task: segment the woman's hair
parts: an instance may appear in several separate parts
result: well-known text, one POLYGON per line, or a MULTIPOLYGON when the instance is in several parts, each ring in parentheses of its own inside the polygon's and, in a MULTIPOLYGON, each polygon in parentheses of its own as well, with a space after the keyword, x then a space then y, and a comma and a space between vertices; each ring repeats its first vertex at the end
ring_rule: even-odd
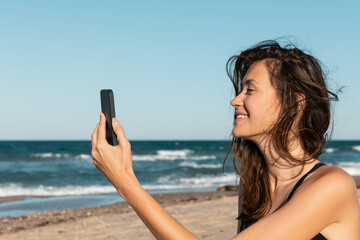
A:
MULTIPOLYGON (((280 100, 280 113, 279 118, 269 131, 270 142, 273 150, 278 156, 286 160, 290 166, 302 165, 302 171, 305 164, 317 158, 323 151, 323 146, 328 140, 327 132, 331 117, 330 100, 337 100, 337 95, 329 91, 326 86, 324 73, 317 59, 305 53, 292 45, 281 47, 277 41, 265 41, 243 52, 239 55, 232 56, 228 61, 226 66, 228 75, 233 83, 236 96, 242 91, 241 82, 251 65, 263 61, 269 72, 271 84, 275 87, 277 96, 280 100), (305 158, 298 159, 290 154, 289 143, 296 128, 295 137, 299 137, 300 143, 306 154, 305 158)), ((232 150, 234 151, 233 164, 242 181, 243 212, 242 221, 250 223, 255 222, 267 214, 272 207, 268 169, 264 158, 256 144, 249 140, 233 137, 228 154, 232 150)))

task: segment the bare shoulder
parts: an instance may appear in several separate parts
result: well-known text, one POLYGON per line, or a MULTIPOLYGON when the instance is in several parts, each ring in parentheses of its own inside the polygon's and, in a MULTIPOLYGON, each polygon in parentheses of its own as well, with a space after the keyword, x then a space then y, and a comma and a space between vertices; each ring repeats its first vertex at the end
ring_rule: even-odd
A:
POLYGON ((356 198, 357 192, 356 185, 355 181, 352 176, 342 169, 338 167, 332 166, 323 166, 313 173, 313 175, 309 176, 299 188, 298 190, 298 194, 312 194, 315 192, 319 194, 328 196, 330 201, 338 201, 342 200, 345 201, 349 201, 352 196, 356 198))
POLYGON ((323 166, 316 171, 313 176, 308 179, 307 184, 304 184, 304 187, 310 187, 310 184, 314 188, 321 188, 320 191, 335 190, 338 195, 340 190, 342 194, 345 194, 356 194, 356 184, 354 178, 341 168, 333 166, 323 166))
POLYGON ((333 214, 337 212, 336 221, 343 221, 345 217, 349 217, 349 212, 354 213, 353 210, 359 207, 356 184, 354 178, 341 168, 332 166, 324 166, 320 168, 303 184, 302 189, 299 188, 299 195, 304 194, 305 197, 309 197, 311 195, 317 195, 321 199, 326 199, 326 204, 330 206, 338 206, 335 209, 338 211, 333 211, 333 214))
POLYGON ((341 168, 332 166, 324 166, 315 171, 317 172, 309 181, 307 188, 304 192, 307 196, 308 195, 315 191, 319 193, 322 197, 323 203, 323 205, 319 204, 318 207, 322 207, 326 210, 322 213, 332 220, 329 225, 324 228, 321 232, 326 238, 343 239, 359 239, 360 235, 360 231, 359 227, 360 221, 360 207, 356 185, 354 178, 341 168))
POLYGON ((301 209, 302 213, 307 214, 309 221, 316 219, 316 222, 312 222, 313 226, 318 228, 318 232, 320 232, 327 238, 341 239, 346 236, 344 239, 357 239, 360 235, 359 229, 358 227, 360 223, 360 207, 357 193, 356 184, 352 176, 342 169, 338 167, 330 166, 323 166, 316 171, 298 188, 298 192, 294 194, 293 199, 290 199, 289 203, 293 209, 301 209), (300 206, 307 206, 307 210, 305 210, 300 206))
POLYGON ((359 239, 360 235, 359 229, 360 219, 360 207, 357 199, 355 182, 351 176, 345 171, 340 168, 329 166, 323 166, 307 177, 294 193, 293 197, 281 208, 269 215, 263 218, 240 233, 236 239, 265 239, 269 240, 288 239, 311 239, 319 233, 328 239, 359 239), (278 226, 287 226, 280 228, 278 226))
POLYGON ((271 214, 263 218, 240 233, 236 239, 265 239, 269 240, 288 239, 311 239, 315 236, 320 233, 328 239, 359 239, 360 235, 359 229, 360 219, 360 207, 357 199, 355 182, 351 176, 345 171, 340 168, 329 166, 323 166, 308 176, 303 183, 298 187, 293 196, 286 204, 271 214), (280 228, 278 226, 287 226, 280 228))

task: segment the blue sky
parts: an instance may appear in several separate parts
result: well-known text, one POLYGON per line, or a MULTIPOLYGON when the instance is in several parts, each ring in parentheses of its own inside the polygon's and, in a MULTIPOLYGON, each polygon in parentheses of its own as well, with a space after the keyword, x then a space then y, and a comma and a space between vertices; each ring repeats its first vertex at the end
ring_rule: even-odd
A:
POLYGON ((141 139, 229 139, 232 127, 233 110, 229 103, 234 96, 231 84, 225 72, 225 64, 229 57, 263 40, 285 37, 302 49, 306 49, 326 65, 329 73, 329 85, 333 91, 344 85, 343 93, 339 94, 340 101, 334 104, 335 120, 333 139, 360 139, 360 86, 359 59, 360 53, 359 4, 355 1, 303 1, 296 3, 284 1, 206 1, 33 1, 0 1, 0 139, 7 140, 88 139, 99 119, 100 105, 99 90, 105 88, 112 88, 114 92, 117 116, 130 140, 141 139))

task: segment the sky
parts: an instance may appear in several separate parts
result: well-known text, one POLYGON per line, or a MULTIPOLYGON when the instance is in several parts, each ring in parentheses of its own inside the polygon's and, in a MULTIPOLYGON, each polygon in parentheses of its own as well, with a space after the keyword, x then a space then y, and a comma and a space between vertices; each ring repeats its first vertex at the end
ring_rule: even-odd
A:
POLYGON ((90 140, 91 134, 99 120, 100 106, 100 90, 110 88, 114 91, 116 114, 129 140, 230 140, 233 123, 233 109, 229 103, 234 96, 231 83, 226 74, 225 64, 230 57, 264 40, 275 39, 293 43, 301 49, 309 51, 326 66, 329 88, 335 92, 342 87, 338 102, 333 104, 334 118, 333 139, 360 139, 360 85, 359 58, 360 54, 359 1, 288 1, 213 1, 209 0, 189 1, 93 1, 89 0, 33 1, 4 0, 0 2, 0 140, 90 140))

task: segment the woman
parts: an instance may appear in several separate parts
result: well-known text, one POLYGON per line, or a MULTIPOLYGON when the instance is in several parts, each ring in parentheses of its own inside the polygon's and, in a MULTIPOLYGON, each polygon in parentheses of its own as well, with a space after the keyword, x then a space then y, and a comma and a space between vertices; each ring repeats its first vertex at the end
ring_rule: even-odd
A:
MULTIPOLYGON (((317 157, 321 154, 330 120, 330 96, 337 97, 327 90, 322 70, 316 59, 294 47, 281 48, 276 41, 264 42, 233 57, 227 62, 228 73, 234 85, 236 96, 231 102, 235 109, 235 115, 232 146, 234 151, 234 164, 241 179, 242 184, 240 225, 238 233, 233 239, 268 239, 337 239, 360 240, 360 207, 357 199, 355 182, 351 176, 339 168, 322 165, 317 157)), ((114 130, 119 139, 119 146, 108 145, 105 138, 105 116, 101 114, 100 121, 92 135, 92 153, 96 167, 114 186, 118 192, 133 208, 157 239, 197 239, 164 210, 140 185, 133 171, 130 145, 119 122, 113 118, 114 130)))

